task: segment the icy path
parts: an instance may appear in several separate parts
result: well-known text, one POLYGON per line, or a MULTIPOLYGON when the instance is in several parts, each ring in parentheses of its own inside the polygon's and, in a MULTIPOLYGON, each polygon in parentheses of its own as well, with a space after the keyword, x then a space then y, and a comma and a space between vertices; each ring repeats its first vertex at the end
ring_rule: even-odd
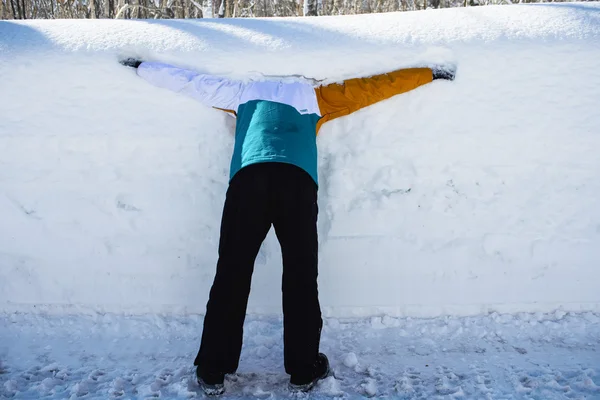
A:
MULTIPOLYGON (((322 348, 330 357, 335 374, 304 398, 322 399, 335 397, 352 399, 368 396, 404 399, 600 399, 600 315, 591 313, 571 314, 557 312, 552 314, 490 315, 484 317, 420 319, 380 317, 364 320, 327 319, 323 332, 322 348)), ((0 398, 96 398, 159 398, 180 399, 203 396, 193 379, 191 363, 197 349, 202 319, 198 317, 176 317, 156 316, 128 317, 102 314, 61 317, 37 314, 0 314, 0 398)), ((283 398, 288 396, 282 358, 281 321, 275 318, 248 317, 245 329, 245 345, 238 374, 227 378, 225 399, 255 398, 283 398)))

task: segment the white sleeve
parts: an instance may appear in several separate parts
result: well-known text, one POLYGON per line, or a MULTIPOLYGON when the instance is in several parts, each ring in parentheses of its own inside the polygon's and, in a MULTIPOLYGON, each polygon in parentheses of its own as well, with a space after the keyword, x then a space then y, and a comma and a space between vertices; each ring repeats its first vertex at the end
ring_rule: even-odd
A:
POLYGON ((151 62, 143 62, 137 69, 138 75, 153 85, 159 87, 186 94, 206 105, 227 110, 237 111, 244 84, 240 81, 229 80, 225 78, 207 75, 161 63, 151 62))

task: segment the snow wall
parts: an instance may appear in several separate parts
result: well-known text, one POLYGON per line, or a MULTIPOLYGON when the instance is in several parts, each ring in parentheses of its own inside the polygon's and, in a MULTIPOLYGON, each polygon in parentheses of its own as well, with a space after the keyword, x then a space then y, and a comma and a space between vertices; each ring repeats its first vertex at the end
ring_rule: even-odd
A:
MULTIPOLYGON (((117 62, 118 57, 135 56, 241 79, 261 79, 272 76, 308 77, 325 83, 411 66, 442 62, 456 63, 458 72, 455 82, 436 82, 325 125, 318 138, 320 173, 320 294, 325 316, 476 314, 491 311, 600 310, 600 9, 599 5, 565 4, 474 8, 341 17, 285 19, 0 22, 0 311, 39 310, 58 312, 102 311, 132 313, 203 313, 215 269, 221 211, 227 186, 234 120, 223 113, 148 84, 117 62)), ((281 264, 279 246, 272 231, 257 257, 249 313, 279 313, 281 264)))

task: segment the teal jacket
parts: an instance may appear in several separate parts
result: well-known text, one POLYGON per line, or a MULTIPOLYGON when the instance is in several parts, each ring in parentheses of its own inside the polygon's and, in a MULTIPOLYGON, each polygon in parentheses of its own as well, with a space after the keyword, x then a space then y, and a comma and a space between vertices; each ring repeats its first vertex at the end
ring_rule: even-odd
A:
POLYGON ((288 83, 273 81, 244 82, 203 74, 161 63, 143 62, 137 69, 139 75, 153 85, 186 94, 206 105, 226 111, 237 117, 235 141, 230 170, 230 180, 242 168, 257 163, 276 162, 293 164, 305 170, 318 185, 316 135, 322 123, 350 113, 379 101, 407 91, 432 81, 432 70, 428 68, 417 68, 400 70, 367 78, 351 79, 339 84, 315 87, 307 83, 299 82, 288 83))

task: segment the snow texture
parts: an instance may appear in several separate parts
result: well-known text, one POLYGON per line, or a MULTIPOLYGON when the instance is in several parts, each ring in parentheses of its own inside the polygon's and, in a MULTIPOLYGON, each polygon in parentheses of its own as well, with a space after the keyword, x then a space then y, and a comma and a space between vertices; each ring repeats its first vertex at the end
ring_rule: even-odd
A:
MULTIPOLYGON (((318 138, 320 173, 320 295, 325 315, 333 317, 388 315, 387 319, 378 318, 367 334, 402 331, 394 316, 476 315, 493 310, 500 312, 598 311, 600 307, 600 134, 600 8, 597 3, 492 7, 323 18, 150 21, 0 21, 0 311, 87 312, 202 314, 216 264, 220 216, 227 186, 234 120, 222 113, 174 93, 152 87, 116 61, 123 56, 176 64, 208 73, 248 80, 287 76, 281 79, 328 82, 432 63, 453 63, 459 68, 455 82, 436 82, 325 125, 318 138)), ((274 235, 270 234, 257 257, 249 313, 274 315, 280 313, 280 252, 274 235)), ((77 395, 95 389, 99 382, 127 392, 139 377, 138 391, 151 394, 163 386, 160 380, 181 381, 177 368, 157 377, 125 375, 66 369, 80 381, 68 390, 77 395)), ((406 371, 400 387, 461 386, 457 382, 482 378, 477 390, 486 390, 486 375, 478 369, 460 371, 451 369, 406 371)), ((8 391, 27 373, 40 377, 39 389, 52 393, 60 385, 59 369, 33 372, 21 371, 3 385, 8 391)), ((379 381, 376 374, 361 384, 363 396, 387 392, 392 381, 379 381)), ((554 383, 559 386, 591 385, 585 369, 566 374, 554 383)), ((523 391, 543 390, 555 370, 540 368, 537 375, 523 375, 542 386, 523 385, 523 391)), ((358 366, 372 359, 366 351, 357 355, 358 366)), ((348 384, 329 382, 333 393, 348 384)), ((268 323, 258 331, 277 332, 268 323)), ((267 357, 269 346, 255 348, 267 357)), ((168 387, 186 393, 187 385, 168 387)))
MULTIPOLYGON (((475 400, 510 399, 546 400, 571 399, 600 400, 600 366, 598 355, 600 344, 600 313, 582 313, 492 314, 474 317, 439 317, 431 319, 394 318, 395 326, 375 330, 370 319, 325 319, 321 349, 329 355, 334 375, 321 382, 309 395, 295 396, 301 399, 359 399, 367 397, 413 400, 471 399, 475 400), (350 351, 359 363, 350 367, 345 361, 350 351)), ((31 399, 129 399, 158 398, 175 399, 202 398, 201 390, 194 380, 192 361, 197 349, 202 321, 198 316, 189 317, 158 315, 127 317, 105 313, 65 316, 13 313, 0 315, 7 323, 0 326, 0 398, 31 399)), ((243 352, 238 373, 226 377, 224 399, 281 399, 290 397, 283 365, 281 318, 253 316, 246 321, 243 352)))

